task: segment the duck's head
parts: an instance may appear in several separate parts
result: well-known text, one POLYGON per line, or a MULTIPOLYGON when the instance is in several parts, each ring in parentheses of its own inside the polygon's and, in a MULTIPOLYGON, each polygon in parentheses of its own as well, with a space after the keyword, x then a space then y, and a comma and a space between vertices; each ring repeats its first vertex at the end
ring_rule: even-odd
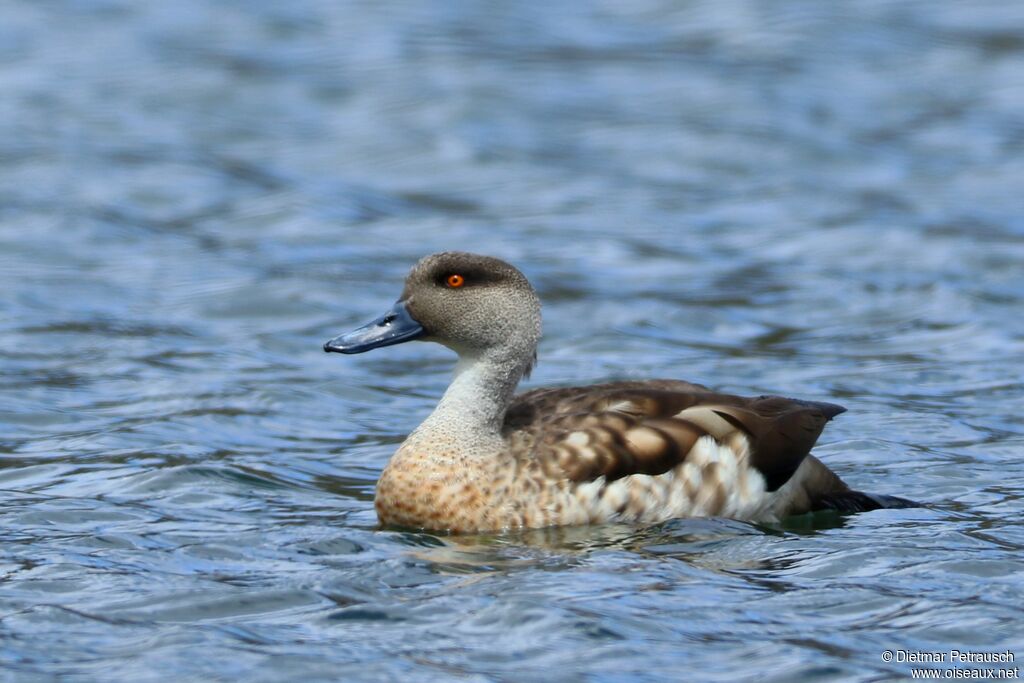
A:
POLYGON ((500 351, 532 359, 541 331, 540 303, 533 289, 523 274, 513 266, 497 258, 462 252, 441 252, 424 257, 411 269, 399 300, 383 315, 366 325, 330 340, 324 346, 324 351, 353 354, 414 340, 435 341, 452 349, 462 356, 483 356, 500 351))

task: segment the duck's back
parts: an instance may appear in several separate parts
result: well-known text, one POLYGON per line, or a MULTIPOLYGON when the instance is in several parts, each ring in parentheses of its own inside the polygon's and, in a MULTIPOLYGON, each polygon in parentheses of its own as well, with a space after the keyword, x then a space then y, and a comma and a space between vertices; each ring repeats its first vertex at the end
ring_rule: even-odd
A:
POLYGON ((749 398, 714 392, 703 386, 676 380, 624 381, 591 386, 532 390, 517 397, 508 408, 503 431, 512 451, 519 454, 521 467, 548 481, 564 480, 563 490, 588 498, 592 517, 619 517, 625 520, 648 520, 690 515, 716 515, 753 519, 775 518, 829 505, 829 498, 850 493, 840 479, 809 454, 826 423, 846 409, 834 404, 768 396, 749 398))

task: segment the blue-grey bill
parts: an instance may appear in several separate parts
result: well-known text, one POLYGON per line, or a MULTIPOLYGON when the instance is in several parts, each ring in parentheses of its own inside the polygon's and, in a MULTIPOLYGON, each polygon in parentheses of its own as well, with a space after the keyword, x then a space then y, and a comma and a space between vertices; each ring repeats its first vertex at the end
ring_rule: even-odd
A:
POLYGON ((409 313, 403 302, 398 301, 388 312, 371 322, 353 331, 337 336, 324 344, 324 351, 348 354, 355 354, 416 339, 424 335, 424 329, 409 313))

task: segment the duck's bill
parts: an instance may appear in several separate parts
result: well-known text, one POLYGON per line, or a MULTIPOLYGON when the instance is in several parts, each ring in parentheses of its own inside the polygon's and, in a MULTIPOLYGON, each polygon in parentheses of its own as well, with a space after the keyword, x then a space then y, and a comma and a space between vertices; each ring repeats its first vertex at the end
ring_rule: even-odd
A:
POLYGON ((410 315, 403 302, 399 301, 388 312, 371 322, 357 329, 334 338, 324 344, 324 351, 348 354, 357 354, 377 348, 398 344, 416 339, 425 334, 423 327, 410 315))

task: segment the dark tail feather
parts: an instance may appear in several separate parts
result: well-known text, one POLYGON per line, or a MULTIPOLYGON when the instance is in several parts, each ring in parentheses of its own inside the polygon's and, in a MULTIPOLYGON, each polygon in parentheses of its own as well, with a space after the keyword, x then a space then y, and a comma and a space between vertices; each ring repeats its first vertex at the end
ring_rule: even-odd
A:
POLYGON ((842 513, 862 512, 880 509, 922 507, 919 503, 906 499, 888 495, 870 494, 853 490, 849 490, 821 495, 815 499, 813 507, 815 511, 832 510, 842 513))
POLYGON ((825 415, 826 419, 830 420, 840 414, 847 412, 847 408, 841 405, 824 402, 807 402, 820 410, 825 415))

